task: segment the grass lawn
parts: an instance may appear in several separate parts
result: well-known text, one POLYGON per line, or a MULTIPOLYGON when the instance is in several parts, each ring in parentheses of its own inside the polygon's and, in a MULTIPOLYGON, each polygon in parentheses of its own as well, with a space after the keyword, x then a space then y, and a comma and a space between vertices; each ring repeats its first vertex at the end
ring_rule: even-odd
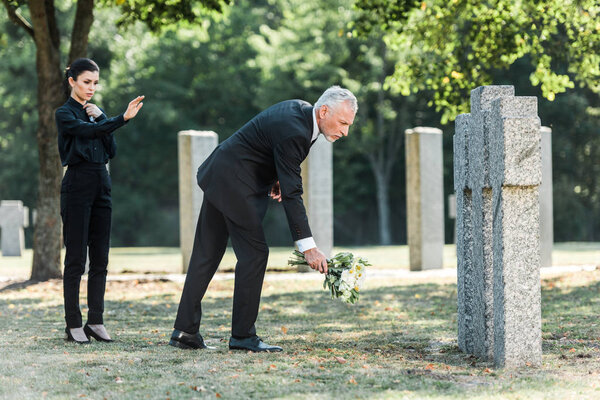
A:
POLYGON ((167 346, 182 286, 169 281, 108 282, 105 323, 117 341, 107 344, 97 342, 84 346, 63 342, 62 286, 60 280, 21 286, 0 287, 0 397, 26 399, 56 398, 161 399, 219 398, 230 399, 520 399, 600 399, 600 269, 546 279, 542 283, 543 315, 543 365, 541 369, 527 368, 516 371, 495 370, 492 365, 459 352, 456 343, 456 292, 454 279, 435 278, 424 281, 404 279, 368 280, 358 305, 350 306, 331 300, 316 280, 265 281, 258 324, 258 333, 269 343, 283 345, 284 353, 254 354, 228 351, 233 284, 231 280, 213 281, 204 303, 204 317, 200 332, 216 350, 184 351, 167 346))

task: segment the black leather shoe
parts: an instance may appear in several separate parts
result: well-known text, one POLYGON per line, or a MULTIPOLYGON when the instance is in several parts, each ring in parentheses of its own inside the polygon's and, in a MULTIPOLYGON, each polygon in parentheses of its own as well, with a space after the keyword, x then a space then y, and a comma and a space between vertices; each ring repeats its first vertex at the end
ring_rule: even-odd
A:
POLYGON ((231 336, 229 343, 229 349, 236 350, 243 350, 255 352, 279 352, 283 350, 282 347, 277 346, 269 345, 263 342, 262 339, 257 336, 252 337, 239 339, 231 336))
POLYGON ((65 340, 68 341, 74 342, 80 344, 89 344, 90 342, 89 338, 85 341, 79 341, 74 339, 70 332, 69 327, 65 328, 65 332, 67 336, 66 336, 65 340))
POLYGON ((204 342, 203 337, 198 333, 193 335, 176 329, 174 329, 170 340, 169 345, 183 349, 204 349, 208 348, 204 342))
POLYGON ((99 335, 90 328, 87 323, 86 323, 83 328, 84 332, 88 338, 92 337, 98 341, 105 342, 113 342, 113 340, 111 339, 103 338, 103 337, 99 335))

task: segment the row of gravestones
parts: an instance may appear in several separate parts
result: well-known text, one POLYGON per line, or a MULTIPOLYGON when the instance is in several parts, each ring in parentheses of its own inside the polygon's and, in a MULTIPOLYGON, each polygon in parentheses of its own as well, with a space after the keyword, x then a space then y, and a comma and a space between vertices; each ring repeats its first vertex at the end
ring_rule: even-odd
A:
MULTIPOLYGON (((442 131, 436 128, 419 127, 406 131, 407 226, 411 270, 441 268, 444 241, 443 198, 442 131)), ((195 169, 218 144, 218 135, 213 132, 184 131, 179 133, 180 231, 182 253, 185 267, 190 257, 196 221, 202 201, 202 193, 195 181, 195 169)), ((333 246, 332 173, 332 146, 322 140, 315 143, 305 164, 302 168, 305 192, 305 200, 312 228, 321 247, 329 254, 333 246)), ((553 240, 551 134, 550 128, 542 127, 541 132, 542 168, 542 183, 540 187, 541 267, 550 266, 553 240)), ((28 210, 21 201, 5 200, 0 205, 1 248, 3 256, 21 256, 24 246, 23 228, 28 226, 28 210)), ((448 199, 449 217, 456 219, 456 195, 451 195, 448 199)))
MULTIPOLYGON (((436 128, 418 127, 406 131, 407 228, 411 270, 420 270, 441 268, 443 263, 444 225, 442 131, 436 128)), ((183 131, 179 133, 180 233, 184 272, 190 258, 196 222, 202 201, 202 192, 195 183, 197 168, 218 144, 218 136, 215 132, 183 131)), ((333 210, 332 147, 328 142, 321 140, 316 142, 302 168, 304 189, 305 193, 304 198, 312 230, 319 246, 329 255, 333 246, 333 210)), ((553 237, 552 230, 552 194, 551 131, 546 127, 542 128, 544 169, 543 184, 541 188, 542 240, 542 266, 550 266, 553 237)), ((454 194, 449 206, 450 216, 456 215, 454 194)))

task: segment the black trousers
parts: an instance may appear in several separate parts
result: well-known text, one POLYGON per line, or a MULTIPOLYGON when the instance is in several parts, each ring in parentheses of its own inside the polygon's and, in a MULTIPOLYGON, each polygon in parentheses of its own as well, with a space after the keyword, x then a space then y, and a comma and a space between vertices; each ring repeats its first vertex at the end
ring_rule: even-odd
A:
POLYGON ((82 326, 82 318, 79 303, 79 293, 81 277, 84 273, 86 260, 89 246, 88 303, 88 324, 103 324, 104 298, 107 271, 110 235, 112 206, 111 197, 111 182, 105 164, 82 163, 68 167, 61 186, 61 213, 63 224, 63 234, 66 251, 63 276, 65 316, 67 327, 74 328, 82 326))
MULTIPOLYGON (((256 335, 255 324, 258 314, 261 291, 269 252, 261 226, 249 229, 236 224, 225 216, 205 198, 203 202, 197 225, 192 253, 175 323, 174 328, 190 334, 198 333, 202 315, 201 301, 213 276, 220 263, 226 248, 228 237, 230 237, 237 260, 235 271, 232 323, 232 337, 244 338, 256 335)), ((258 211, 261 221, 266 210, 267 200, 265 196, 264 209, 258 211)))

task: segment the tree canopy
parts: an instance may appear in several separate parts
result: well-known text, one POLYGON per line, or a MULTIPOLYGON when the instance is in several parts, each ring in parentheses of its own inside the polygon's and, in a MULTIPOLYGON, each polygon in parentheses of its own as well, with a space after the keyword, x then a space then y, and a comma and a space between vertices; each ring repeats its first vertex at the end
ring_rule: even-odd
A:
POLYGON ((432 104, 442 111, 444 122, 467 110, 468 91, 478 86, 491 84, 496 70, 507 68, 524 57, 534 68, 529 77, 532 84, 540 87, 543 96, 552 102, 556 95, 574 87, 575 83, 588 88, 596 93, 600 92, 600 4, 595 0, 492 0, 484 2, 476 0, 427 0, 418 4, 410 1, 376 1, 361 0, 356 5, 370 16, 356 26, 359 31, 370 30, 378 21, 387 31, 386 41, 401 54, 394 72, 387 80, 388 87, 404 95, 424 90, 433 91, 432 104))

